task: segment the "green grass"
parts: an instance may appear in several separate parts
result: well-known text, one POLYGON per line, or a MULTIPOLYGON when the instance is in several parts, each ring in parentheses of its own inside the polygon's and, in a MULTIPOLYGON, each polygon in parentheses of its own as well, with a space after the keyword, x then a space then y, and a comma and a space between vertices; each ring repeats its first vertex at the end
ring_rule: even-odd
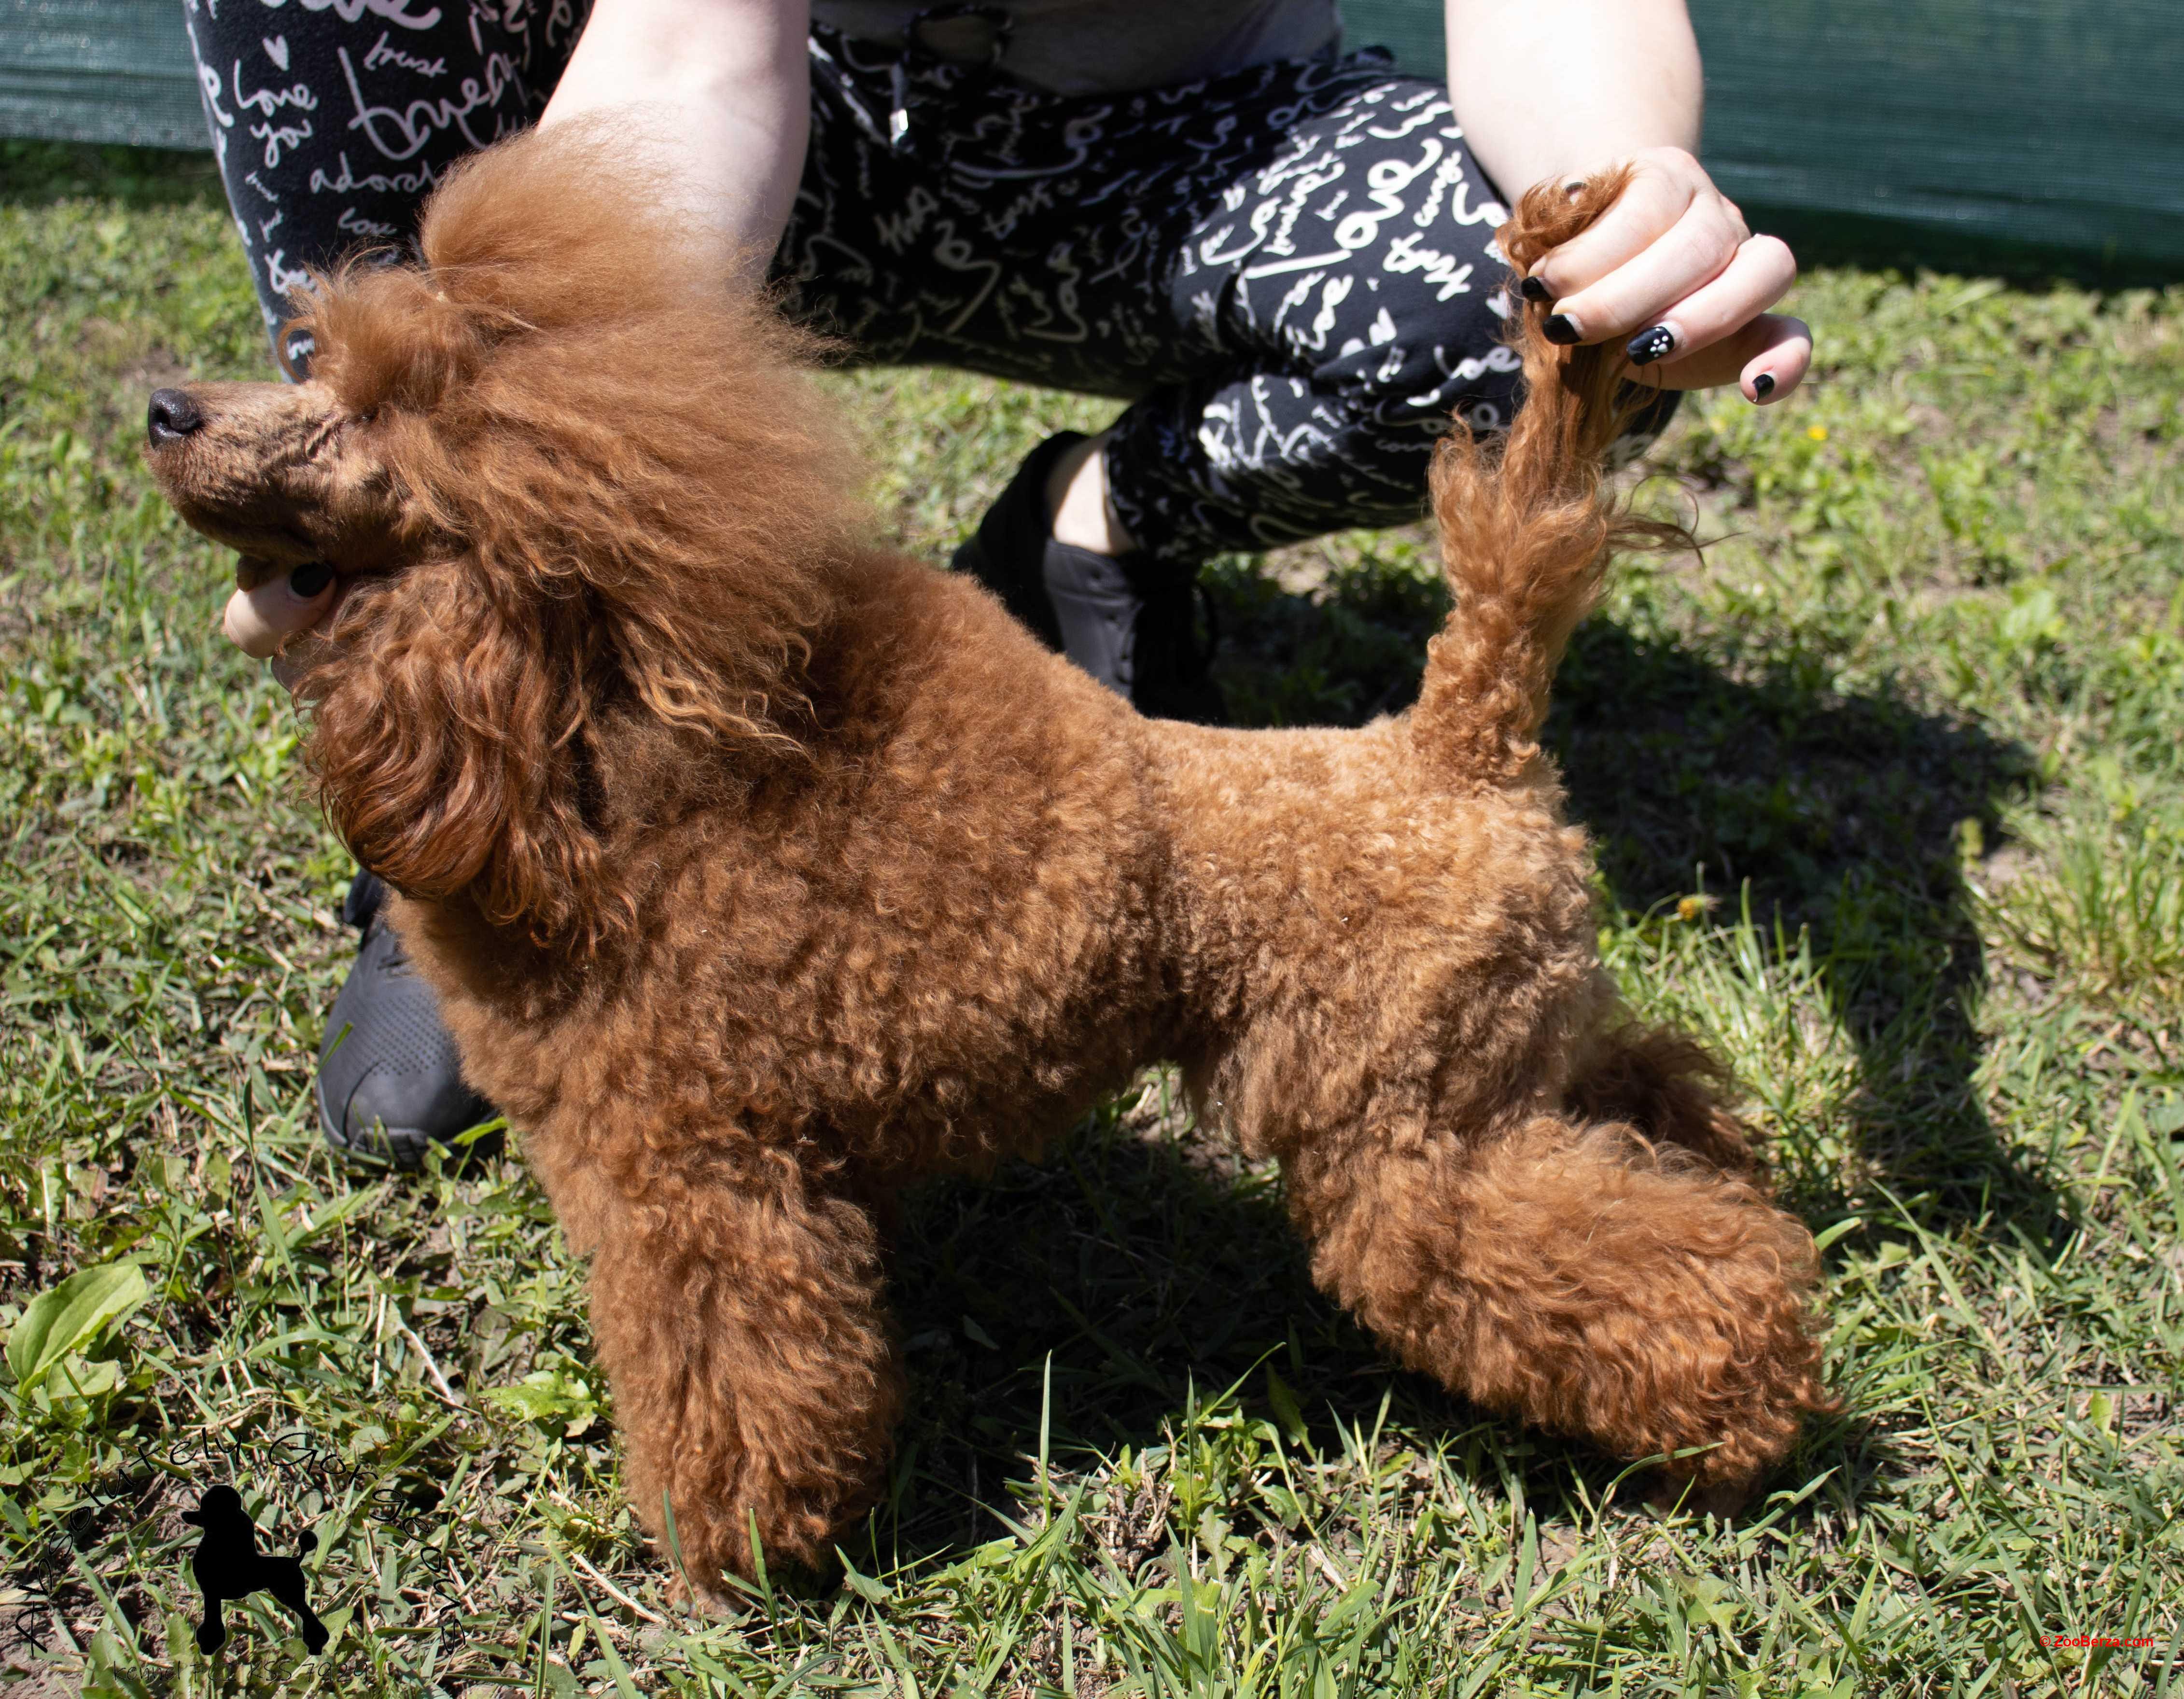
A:
MULTIPOLYGON (((330 1163, 308 1107, 310 1057, 348 948, 331 913, 348 863, 294 784, 295 718, 282 692, 213 633, 228 565, 170 518, 136 459, 144 393, 168 375, 262 376, 261 334, 224 208, 202 163, 10 145, 0 172, 0 1330, 76 1270, 133 1265, 144 1301, 0 1372, 0 1655, 21 1694, 1435 1694, 2029 1695, 2184 1691, 2177 1378, 2184 1349, 2184 292, 2105 294, 1834 270, 1799 287, 1823 351, 1808 390, 1765 412, 1726 395, 1687 406, 1646 499, 1698 505, 1706 559, 1625 569, 1568 662, 1551 733, 1602 853, 1604 952, 1635 1000, 1707 1030, 1740 1067, 1791 1201, 1826 1239, 1830 1368, 1845 1411, 1815 1426, 1769 1500, 1734 1528, 1646 1513, 1602 1458, 1490 1420, 1396 1370, 1309 1284, 1270 1176, 1195 1134, 1152 1077, 1050 1166, 919 1195, 897 1274, 913 1395, 889 1500, 845 1545, 843 1578, 773 1577, 730 1616, 684 1618, 621 1501, 606 1390, 589 1362, 579 1273, 516 1161, 415 1178, 358 1177, 330 1163), (266 1528, 315 1527, 314 1594, 338 1638, 315 1662, 260 1603, 215 1662, 194 1652, 181 1510, 214 1478, 238 1481, 266 1528), (2054 1647, 2076 1635, 2152 1637, 2150 1648, 2054 1647)), ((1232 700, 1258 722, 1359 719, 1403 700, 1442 601, 1419 536, 1357 536, 1216 571, 1232 700)), ((1099 418, 1095 405, 933 373, 841 377, 872 443, 882 506, 914 548, 945 549, 1042 429, 1099 418)))

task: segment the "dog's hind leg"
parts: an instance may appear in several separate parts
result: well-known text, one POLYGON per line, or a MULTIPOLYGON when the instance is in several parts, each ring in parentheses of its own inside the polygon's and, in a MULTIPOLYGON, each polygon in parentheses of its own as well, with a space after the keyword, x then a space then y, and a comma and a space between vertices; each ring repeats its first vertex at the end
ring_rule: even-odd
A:
POLYGON ((329 1639, 328 1630, 309 1606, 306 1579, 298 1559, 269 1559, 263 1573, 262 1587, 298 1618, 300 1634, 309 1652, 315 1655, 322 1650, 329 1639))
POLYGON ((1486 1139, 1430 1138, 1401 1150, 1358 1139, 1301 1153, 1291 1167, 1291 1206, 1312 1245, 1314 1274, 1404 1362, 1487 1408, 1591 1440, 1624 1459, 1711 1447, 1669 1468, 1673 1477, 1694 1479, 1713 1502, 1743 1491, 1791 1449, 1805 1412, 1829 1407, 1817 1375, 1818 1348, 1807 1329, 1807 1299, 1818 1263, 1808 1232, 1742 1180, 1675 1148, 1648 1148, 1622 1128, 1540 1117, 1486 1139))
MULTIPOLYGON (((260 1585, 295 1617, 297 1629, 304 1637, 304 1649, 316 1656, 326 1649, 326 1625, 312 1607, 303 1563, 294 1557, 269 1557, 260 1571, 260 1585)), ((304 1551, 317 1546, 317 1541, 305 1533, 309 1542, 304 1551)))
POLYGON ((1732 1083, 1728 1068, 1695 1039, 1672 1028, 1626 1021, 1602 1030, 1565 1095, 1568 1113, 1578 1122, 1624 1122, 1650 1141, 1679 1145, 1763 1189, 1767 1186, 1763 1166, 1739 1119, 1726 1107, 1732 1083))
POLYGON ((694 1587, 717 1595, 722 1569, 753 1575, 755 1532, 766 1560, 816 1563, 878 1492, 901 1398, 901 1376, 883 1315, 878 1235, 867 1210, 811 1186, 786 1162, 768 1184, 690 1184, 679 1176, 652 1175, 638 1203, 584 1199, 585 1237, 593 1247, 593 1328, 598 1352, 613 1382, 616 1419, 627 1443, 627 1485, 641 1519, 664 1544, 671 1540, 694 1587))

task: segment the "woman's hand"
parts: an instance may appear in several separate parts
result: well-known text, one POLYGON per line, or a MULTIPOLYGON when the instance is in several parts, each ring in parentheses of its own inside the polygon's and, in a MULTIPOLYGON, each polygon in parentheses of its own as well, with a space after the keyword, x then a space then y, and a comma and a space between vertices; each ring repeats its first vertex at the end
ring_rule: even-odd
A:
POLYGON ((342 593, 331 567, 315 562, 284 573, 272 569, 268 563, 245 560, 238 565, 237 586, 226 604, 222 621, 223 635, 254 658, 272 660, 275 675, 285 684, 293 685, 293 671, 282 657, 283 646, 328 618, 342 593))
POLYGON ((1663 387, 1688 390, 1736 383, 1750 399, 1763 404, 1787 394, 1803 378, 1812 355, 1811 333, 1802 321, 1768 312, 1797 278, 1795 257, 1780 238, 1751 234, 1738 209, 1720 192, 1696 159, 1679 147, 1646 148, 1628 158, 1632 179, 1613 206, 1592 227, 1545 257, 1523 286, 1529 298, 1553 302, 1546 331, 1556 340, 1591 344, 1627 338, 1627 357, 1663 387))
POLYGON ((1573 343, 1626 342, 1641 377, 1674 389, 1736 383, 1753 402, 1776 401, 1797 386, 1809 365, 1812 339, 1804 324, 1768 313, 1797 275, 1791 253, 1778 239, 1754 236, 1696 160, 1703 84, 1699 53, 1684 0, 1445 0, 1451 100, 1471 149, 1494 181, 1512 196, 1541 181, 1568 181, 1627 164, 1635 175, 1616 204, 1592 228, 1545 258, 1534 270, 1573 343))

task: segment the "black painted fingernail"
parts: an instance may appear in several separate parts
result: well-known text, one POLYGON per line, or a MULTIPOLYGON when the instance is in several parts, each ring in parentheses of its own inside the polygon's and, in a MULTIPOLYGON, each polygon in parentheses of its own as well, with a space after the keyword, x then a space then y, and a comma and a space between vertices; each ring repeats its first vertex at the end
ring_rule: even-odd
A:
POLYGON ((1658 325, 1641 331, 1626 344, 1626 356, 1633 365, 1644 366, 1663 358, 1673 351, 1675 343, 1674 332, 1665 325, 1658 325))
POLYGON ((1775 388, 1775 380, 1771 374, 1762 373, 1756 376, 1752 382, 1754 401, 1763 401, 1775 388))
POLYGON ((298 567, 291 573, 288 582, 291 590, 299 599, 309 600, 315 598, 331 584, 335 575, 332 566, 323 562, 311 562, 298 567))
POLYGON ((1548 315, 1544 320, 1541 327, 1549 342, 1560 345, 1574 345, 1581 341, 1581 333, 1574 320, 1567 314, 1557 313, 1548 315))
POLYGON ((1523 277, 1518 286, 1519 293, 1527 300, 1536 303, 1545 303, 1553 298, 1552 292, 1541 279, 1534 275, 1523 277))

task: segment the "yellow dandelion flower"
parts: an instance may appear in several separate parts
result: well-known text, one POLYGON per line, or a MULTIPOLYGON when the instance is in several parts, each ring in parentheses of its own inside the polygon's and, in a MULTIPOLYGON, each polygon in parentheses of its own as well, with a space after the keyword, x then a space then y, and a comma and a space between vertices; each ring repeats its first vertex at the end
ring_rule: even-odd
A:
POLYGON ((1693 922, 1700 919, 1706 911, 1707 904, 1703 898, 1696 895, 1685 895, 1677 903, 1676 916, 1680 922, 1693 922))
POLYGON ((1814 442, 1824 442, 1828 439, 1829 434, 1827 427, 1823 425, 1816 424, 1808 427, 1806 434, 1814 442))

